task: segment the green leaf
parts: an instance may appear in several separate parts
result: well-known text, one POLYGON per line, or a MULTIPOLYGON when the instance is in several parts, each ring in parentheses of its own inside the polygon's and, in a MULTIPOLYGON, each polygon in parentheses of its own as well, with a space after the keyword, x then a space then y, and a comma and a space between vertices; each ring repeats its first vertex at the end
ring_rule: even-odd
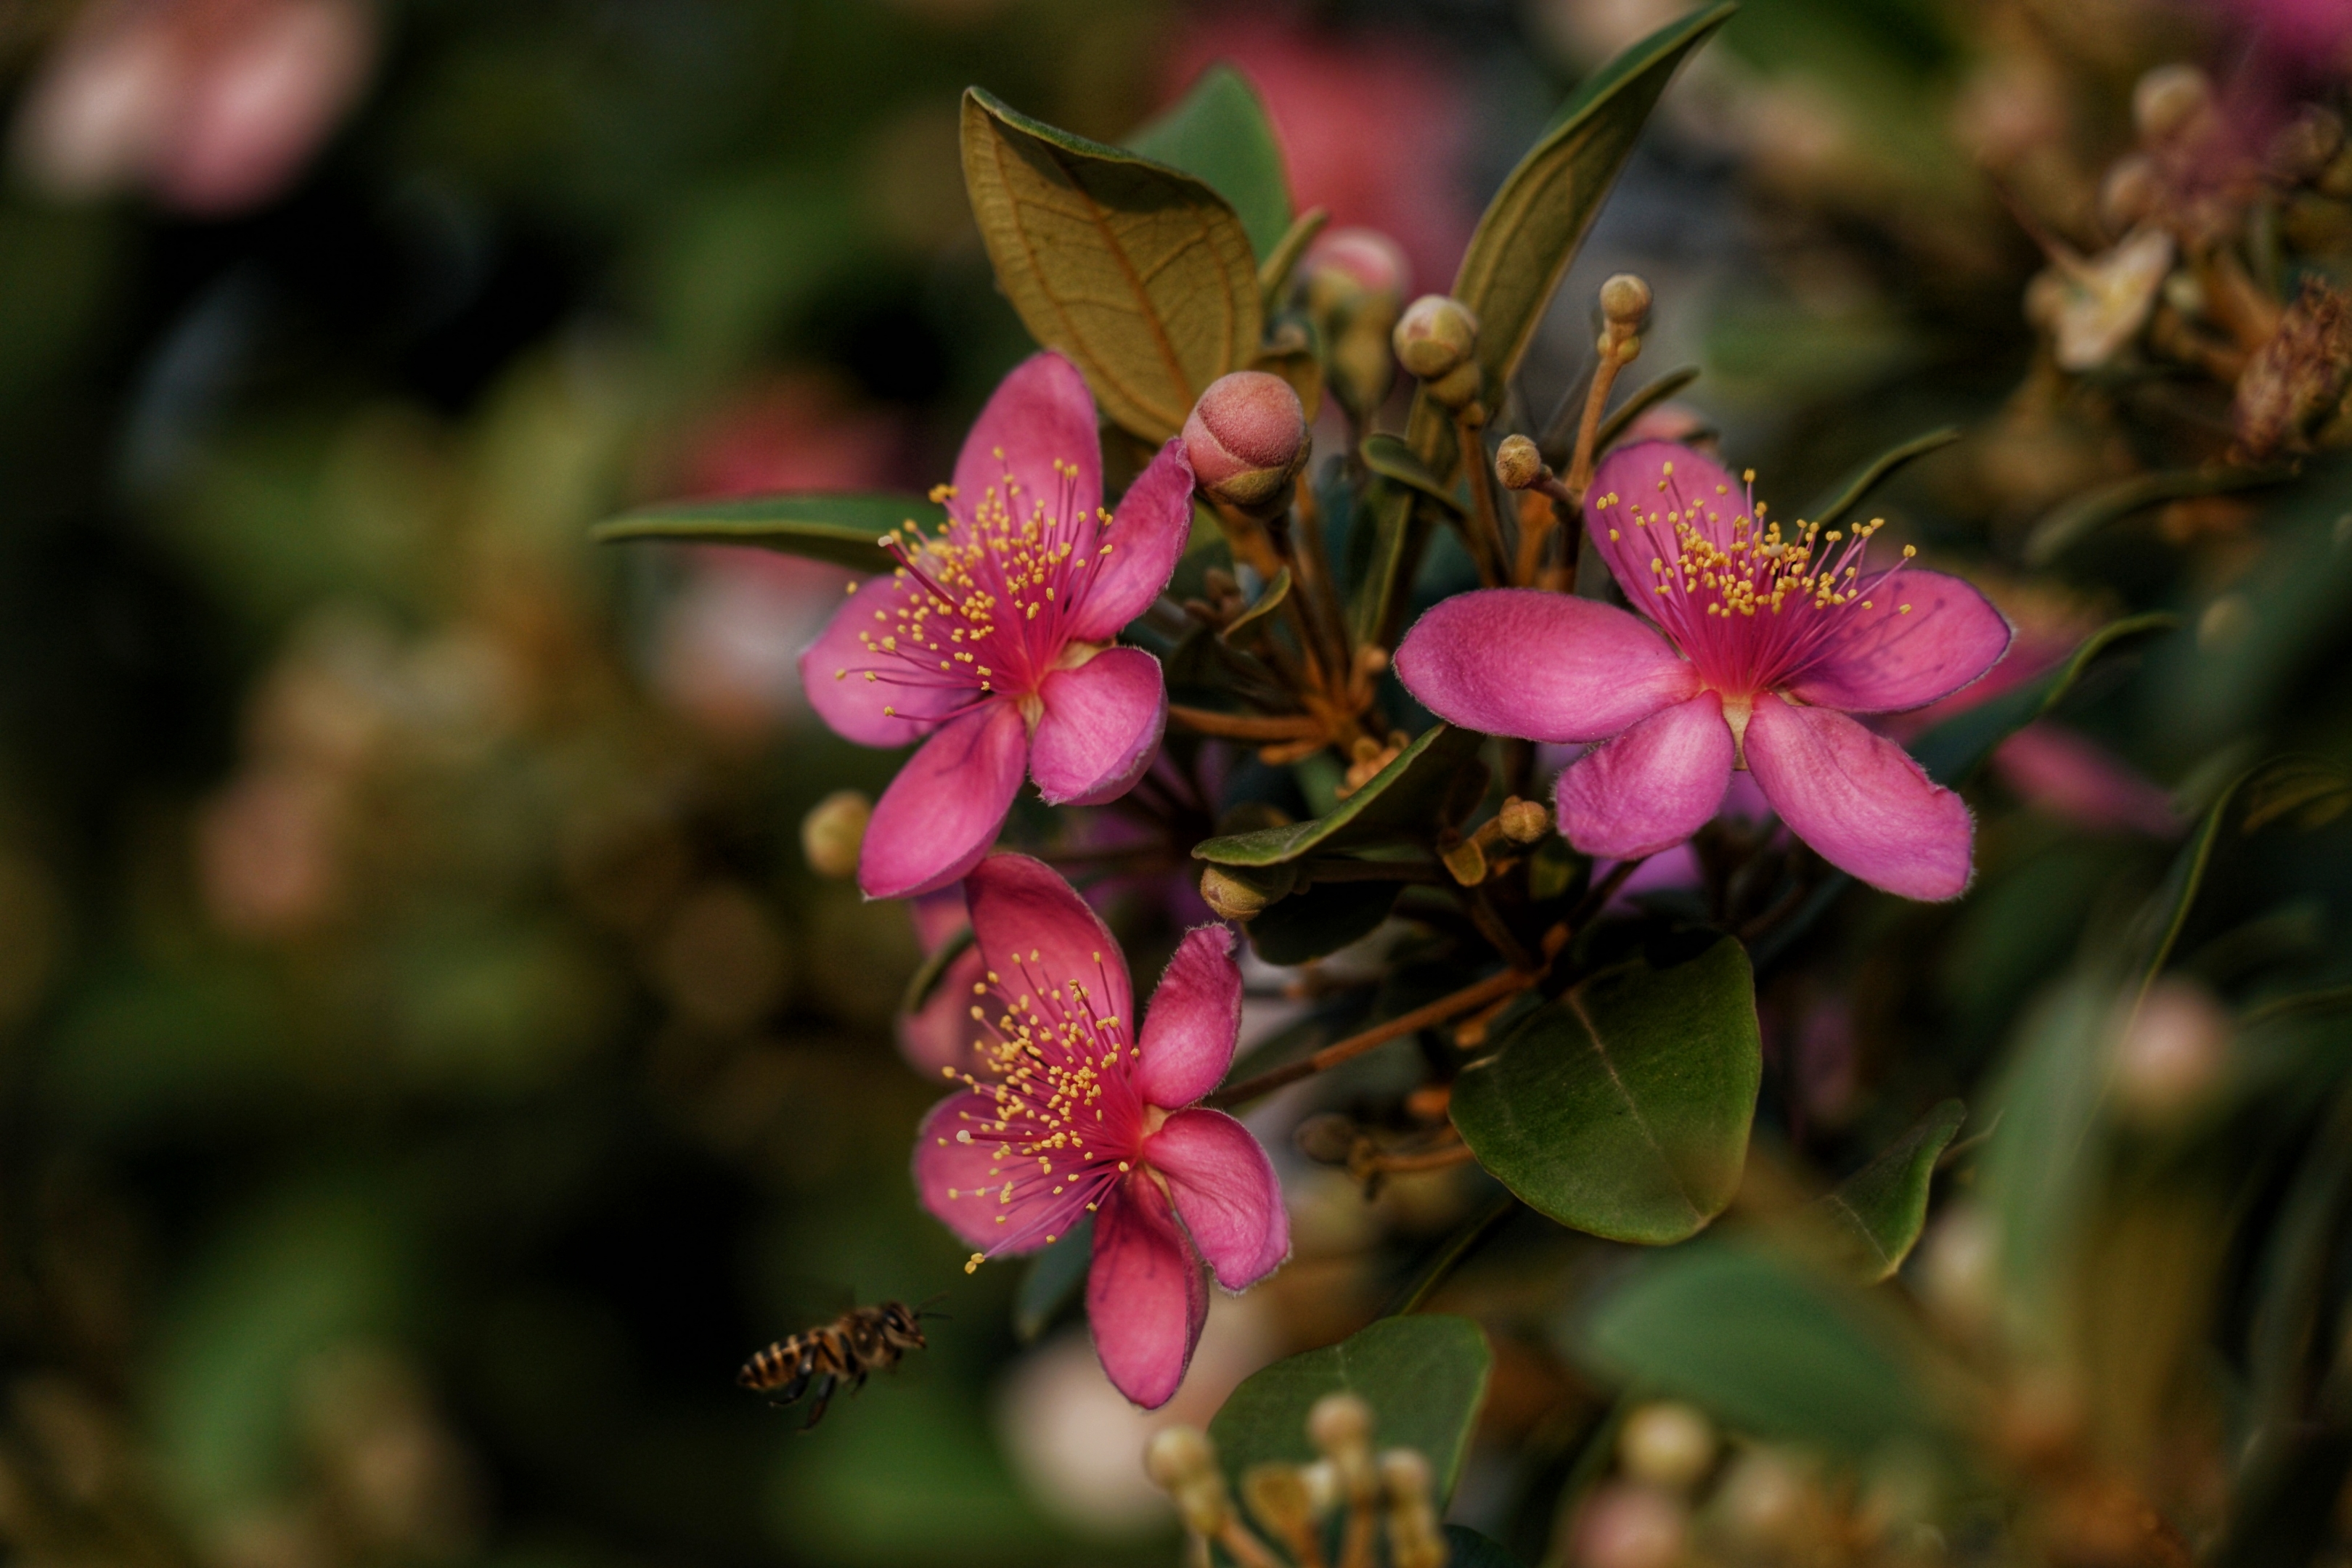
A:
POLYGON ((1484 736, 1440 723, 1415 738, 1384 769, 1326 816, 1302 822, 1207 839, 1192 847, 1192 857, 1223 865, 1257 867, 1286 863, 1316 850, 1330 851, 1370 843, 1399 841, 1425 829, 1458 769, 1476 753, 1484 736))
POLYGON ((1314 885, 1268 905, 1244 926, 1254 950, 1265 963, 1287 966, 1325 956, 1369 935, 1389 917, 1404 883, 1345 881, 1314 885))
POLYGON ((2171 957, 2216 855, 2273 826, 2283 824, 2306 832, 2326 825, 2352 807, 2352 777, 2331 763, 2314 757, 2289 756, 2269 760, 2238 777, 2207 812, 2194 836, 2179 852, 2151 908, 2135 965, 2146 983, 2153 980, 2171 957))
POLYGON ((1907 750, 1936 782, 1954 788, 1966 782, 2004 740, 2053 708, 2076 684, 2090 666, 2106 654, 2175 629, 2179 621, 2167 614, 2150 614, 2115 621, 2086 638, 2069 659, 2042 677, 1952 717, 1918 738, 1907 750))
POLYGON ((2278 483, 2293 476, 2292 468, 2250 468, 2217 466, 2136 475, 2080 493, 2045 514, 2028 535, 2021 553, 2029 565, 2042 566, 2051 563, 2079 541, 2112 522, 2150 506, 2177 499, 2229 492, 2278 483))
POLYGON ((1021 1343, 1031 1343, 1041 1336, 1079 1289, 1090 1268, 1094 1220, 1089 1215, 1066 1235, 1036 1254, 1025 1269, 1016 1291, 1012 1318, 1014 1335, 1021 1343))
POLYGON ((1310 1464, 1318 1457, 1305 1433, 1310 1406, 1329 1393, 1350 1392, 1369 1403, 1376 1416, 1374 1442, 1379 1448, 1403 1447, 1419 1450, 1432 1465, 1441 1510, 1455 1482, 1488 1379, 1492 1357, 1481 1329, 1468 1319, 1442 1314, 1381 1319, 1335 1345, 1295 1355, 1266 1367, 1242 1383, 1210 1424, 1209 1433, 1227 1476, 1236 1480, 1249 1467, 1263 1463, 1310 1464))
POLYGON ((1955 1098, 1942 1102, 1880 1155, 1819 1201, 1840 1239, 1850 1246, 1859 1277, 1869 1284, 1885 1280, 1899 1268, 1924 1230, 1932 1176, 1940 1155, 1967 1118, 1966 1104, 1955 1098))
MULTIPOLYGON (((1620 53, 1571 95, 1550 128, 1508 175, 1486 211, 1457 273, 1452 293, 1470 307, 1481 320, 1477 351, 1488 407, 1497 407, 1555 291, 1659 97, 1681 62, 1738 9, 1728 3, 1708 6, 1660 29, 1620 53)), ((1424 394, 1416 394, 1408 429, 1412 447, 1443 477, 1456 470, 1448 416, 1424 394)))
POLYGON ((1961 431, 1955 427, 1947 427, 1921 436, 1895 447, 1863 466, 1827 495, 1803 518, 1828 528, 1893 473, 1915 459, 1961 439, 1961 431))
POLYGON ((1435 475, 1409 445, 1398 437, 1382 432, 1367 436, 1359 448, 1365 466, 1373 473, 1416 492, 1440 504, 1456 518, 1464 514, 1466 503, 1454 488, 1435 475))
POLYGON ((1329 221, 1329 212, 1322 207, 1313 207, 1298 216, 1261 263, 1259 270, 1260 288, 1265 308, 1270 313, 1286 289, 1292 274, 1308 247, 1329 221))
POLYGON ((1234 634, 1260 620, 1278 607, 1288 595, 1292 581, 1289 570, 1285 567, 1280 569, 1257 599, 1217 634, 1222 640, 1230 643, 1234 634))
POLYGON ((910 978, 899 1003, 898 1011, 906 1016, 917 1013, 928 1003, 954 960, 971 946, 975 939, 971 929, 967 925, 958 930, 928 954, 910 978))
POLYGON ((750 546, 824 562, 876 575, 894 570, 898 561, 879 544, 880 538, 908 521, 931 532, 946 521, 942 507, 920 498, 867 494, 799 494, 664 504, 642 509, 596 525, 590 534, 598 543, 642 541, 750 546))
POLYGON ((1567 1226, 1612 1239, 1662 1246, 1695 1235, 1728 1205, 1740 1182, 1761 1071, 1760 1039, 1748 960, 1739 943, 1726 937, 1689 961, 1658 970, 1643 958, 1594 975, 1509 1027, 1496 1052, 1465 1068, 1452 1097, 1452 1119, 1480 1163, 1529 1205, 1567 1226))
POLYGON ((1354 634, 1360 643, 1387 647, 1391 619, 1401 619, 1400 607, 1405 603, 1406 561, 1418 555, 1413 541, 1416 527, 1414 490, 1375 477, 1362 502, 1359 526, 1366 527, 1369 542, 1361 577, 1355 588, 1351 610, 1354 634))
POLYGON ((962 143, 967 192, 999 282, 1033 336, 1077 363, 1108 416, 1133 435, 1154 443, 1175 434, 1206 384, 1249 362, 1257 350, 1262 316, 1255 253, 1234 209, 1203 181, 1129 152, 1071 135, 1013 110, 977 88, 963 100, 962 143))
POLYGON ((1199 177, 1227 201, 1239 218, 1258 258, 1272 258, 1291 226, 1291 201, 1281 150, 1261 100, 1250 84, 1229 65, 1212 65, 1181 102, 1127 139, 1128 148, 1157 162, 1199 177))
POLYGON ((1653 1394, 1683 1398, 1706 1409, 1735 1431, 1769 1439, 1797 1439, 1856 1455, 1868 1454, 1890 1440, 1930 1435, 1937 1426, 1898 1322, 1858 1293, 1800 1273, 1781 1258, 1712 1241, 1649 1258, 1593 1313, 1583 1338, 1590 1355, 1608 1374, 1653 1394))
POLYGON ((1519 1561, 1504 1547, 1487 1537, 1465 1526, 1448 1524, 1444 1527, 1444 1537, 1448 1547, 1447 1568, 1524 1568, 1519 1561))

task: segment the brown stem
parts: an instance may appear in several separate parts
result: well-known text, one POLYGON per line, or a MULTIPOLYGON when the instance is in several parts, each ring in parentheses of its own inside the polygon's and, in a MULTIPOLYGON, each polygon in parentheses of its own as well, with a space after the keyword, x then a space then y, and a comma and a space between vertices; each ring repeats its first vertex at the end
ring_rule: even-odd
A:
POLYGON ((1592 887, 1563 922, 1571 932, 1580 929, 1588 920, 1603 908, 1647 857, 1620 862, 1601 881, 1592 887))
POLYGON ((1628 361, 1620 358, 1621 341, 1618 329, 1612 324, 1604 334, 1595 372, 1588 392, 1570 470, 1563 486, 1580 506, 1593 477, 1598 435, 1606 404, 1617 375, 1628 361))
POLYGON ((1307 1057, 1211 1094, 1205 1103, 1217 1108, 1228 1108, 1326 1070, 1391 1040, 1409 1035, 1533 985, 1540 977, 1538 973, 1507 969, 1423 1006, 1393 1017, 1307 1057))
POLYGON ((1168 711, 1169 719, 1202 734, 1257 741, 1301 740, 1319 736, 1323 726, 1310 716, 1300 714, 1265 716, 1235 715, 1171 703, 1168 711))
POLYGON ((1385 1173, 1436 1170, 1473 1162, 1475 1156, 1467 1144, 1457 1142, 1437 1150, 1410 1154, 1382 1154, 1372 1157, 1367 1163, 1373 1169, 1385 1173))
POLYGON ((1532 971, 1539 966, 1503 920, 1482 885, 1463 889, 1463 896, 1469 912, 1481 933, 1516 971, 1532 971))
POLYGON ((1493 587, 1504 583, 1507 559, 1493 497, 1483 439, 1465 409, 1456 412, 1454 422, 1462 462, 1474 501, 1471 521, 1472 552, 1483 586, 1493 587))
POLYGON ((1218 1531, 1217 1541, 1242 1568, 1283 1568, 1277 1559, 1237 1518, 1230 1515, 1218 1531))

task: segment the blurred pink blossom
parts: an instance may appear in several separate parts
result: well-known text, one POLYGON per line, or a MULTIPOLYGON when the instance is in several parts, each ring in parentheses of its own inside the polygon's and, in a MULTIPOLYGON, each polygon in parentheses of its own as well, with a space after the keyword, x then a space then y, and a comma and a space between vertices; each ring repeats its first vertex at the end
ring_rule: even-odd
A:
POLYGON ((167 205, 202 215, 226 215, 256 206, 284 188, 360 96, 377 54, 377 17, 365 0, 99 0, 82 11, 44 64, 21 104, 14 132, 16 162, 35 182, 62 196, 90 196, 141 185, 167 205))
POLYGON ((1399 241, 1423 282, 1451 280, 1475 219, 1462 185, 1469 138, 1469 100, 1465 82, 1439 50, 1401 33, 1330 34, 1257 10, 1223 9, 1195 16, 1167 49, 1162 83, 1172 100, 1208 66, 1223 59, 1235 67, 1263 97, 1285 153, 1295 208, 1326 207, 1335 226, 1368 226, 1399 241))

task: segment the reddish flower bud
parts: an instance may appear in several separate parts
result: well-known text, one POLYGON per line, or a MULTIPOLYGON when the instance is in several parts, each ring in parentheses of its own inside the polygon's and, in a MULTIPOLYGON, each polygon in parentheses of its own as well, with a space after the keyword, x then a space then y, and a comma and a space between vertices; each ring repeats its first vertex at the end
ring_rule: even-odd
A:
POLYGON ((1200 488, 1215 499, 1244 509, 1261 506, 1281 495, 1307 457, 1307 424, 1298 395, 1281 378, 1263 372, 1241 371, 1219 378, 1202 395, 1186 422, 1183 434, 1189 459, 1200 488))
POLYGON ((1301 267, 1309 309, 1318 314, 1350 311, 1366 303, 1385 301, 1387 310, 1393 312, 1402 303, 1411 283, 1411 265, 1402 249, 1389 237, 1370 228, 1349 227, 1328 231, 1308 249, 1301 267))
POLYGON ((1426 295, 1415 300, 1406 310, 1392 334, 1396 357, 1409 373, 1424 381, 1438 381, 1469 362, 1475 349, 1478 328, 1477 317, 1463 302, 1443 295, 1426 295))

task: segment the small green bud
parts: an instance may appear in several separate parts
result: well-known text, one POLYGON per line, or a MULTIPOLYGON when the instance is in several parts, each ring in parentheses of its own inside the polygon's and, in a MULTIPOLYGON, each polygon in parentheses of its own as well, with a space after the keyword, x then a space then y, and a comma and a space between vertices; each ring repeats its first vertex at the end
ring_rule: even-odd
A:
POLYGON ((847 879, 856 870, 864 834, 870 820, 872 806, 866 796, 856 790, 844 789, 827 795, 807 813, 801 826, 802 843, 807 865, 819 876, 830 879, 847 879))
POLYGON ((1393 346, 1397 359, 1409 373, 1426 382, 1438 382, 1471 361, 1475 351, 1479 324, 1475 314, 1460 301, 1444 295, 1424 295, 1408 307, 1393 331, 1393 346))

